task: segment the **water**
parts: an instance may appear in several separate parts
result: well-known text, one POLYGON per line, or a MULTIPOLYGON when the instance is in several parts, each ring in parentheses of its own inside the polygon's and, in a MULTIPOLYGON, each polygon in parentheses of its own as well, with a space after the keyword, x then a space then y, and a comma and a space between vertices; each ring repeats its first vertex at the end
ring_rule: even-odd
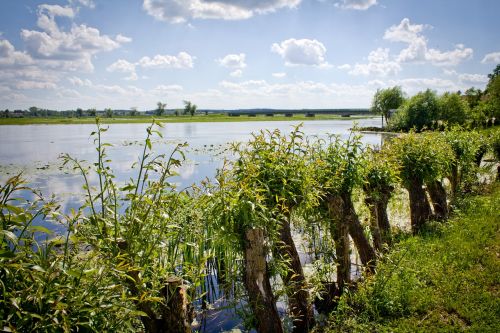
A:
MULTIPOLYGON (((39 190, 46 196, 55 195, 61 204, 62 209, 67 212, 72 208, 77 208, 83 203, 84 193, 82 189, 83 180, 80 175, 61 167, 63 161, 58 157, 63 153, 68 153, 75 158, 92 163, 96 162, 97 154, 91 133, 96 130, 95 125, 25 125, 21 126, 0 126, 0 184, 10 177, 22 171, 31 186, 39 190)), ((292 126, 299 125, 299 121, 261 121, 257 122, 211 123, 183 123, 167 124, 159 130, 164 136, 153 141, 153 149, 157 154, 170 153, 178 143, 188 142, 189 147, 185 149, 187 161, 179 170, 180 175, 173 180, 181 189, 206 178, 211 178, 215 175, 216 169, 222 166, 224 157, 231 158, 228 148, 230 142, 245 142, 251 138, 251 134, 262 129, 278 129, 285 133, 291 132, 292 126)), ((137 169, 130 168, 134 162, 138 162, 143 150, 147 124, 111 124, 107 132, 103 133, 103 142, 111 143, 114 147, 106 147, 108 155, 112 161, 110 165, 118 182, 124 182, 137 176, 137 169)), ((241 321, 233 309, 210 311, 204 321, 200 322, 199 329, 206 332, 229 330, 241 326, 241 321)), ((347 138, 355 120, 305 121, 302 130, 307 135, 325 136, 329 134, 337 134, 347 138)), ((380 145, 382 138, 380 134, 364 134, 363 142, 372 145, 380 145)), ((356 119, 359 126, 379 126, 380 119, 356 119)), ((58 233, 64 231, 62 226, 54 225, 40 220, 41 224, 58 233)), ((305 263, 307 256, 302 252, 301 258, 305 263)), ((89 180, 95 184, 95 177, 89 180)))

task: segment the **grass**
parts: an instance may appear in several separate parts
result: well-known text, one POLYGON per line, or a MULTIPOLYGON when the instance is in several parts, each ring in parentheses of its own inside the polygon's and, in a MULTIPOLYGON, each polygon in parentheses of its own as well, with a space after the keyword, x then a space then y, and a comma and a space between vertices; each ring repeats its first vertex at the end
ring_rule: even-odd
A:
MULTIPOLYGON (((261 121, 295 121, 318 120, 349 120, 353 119, 368 118, 364 116, 342 117, 337 115, 317 115, 314 117, 307 117, 302 114, 297 114, 292 117, 288 117, 281 115, 270 117, 263 115, 259 115, 255 117, 251 117, 244 115, 238 117, 230 116, 223 114, 212 114, 210 115, 197 115, 193 117, 189 116, 163 116, 159 117, 147 116, 142 115, 133 117, 127 116, 116 116, 112 118, 100 118, 102 123, 108 124, 111 123, 151 123, 152 119, 154 118, 161 122, 175 123, 194 122, 238 122, 261 121)), ((43 124, 95 124, 95 117, 83 117, 79 118, 73 117, 44 117, 34 118, 0 118, 0 125, 20 125, 43 124)))
POLYGON ((500 184, 496 183, 480 196, 465 199, 460 209, 447 223, 433 224, 419 236, 408 236, 398 243, 380 263, 377 274, 362 283, 357 292, 342 299, 336 312, 332 314, 326 332, 480 332, 500 332, 500 213, 500 184))

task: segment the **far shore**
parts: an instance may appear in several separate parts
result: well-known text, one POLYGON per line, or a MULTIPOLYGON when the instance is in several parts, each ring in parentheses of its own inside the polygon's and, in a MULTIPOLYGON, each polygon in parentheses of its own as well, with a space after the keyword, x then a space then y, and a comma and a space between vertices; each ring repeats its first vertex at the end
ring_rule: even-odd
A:
MULTIPOLYGON (((240 122, 263 121, 305 121, 328 120, 347 120, 373 118, 370 116, 358 116, 344 117, 336 115, 316 115, 312 117, 298 114, 291 117, 282 115, 268 116, 264 115, 250 116, 246 115, 236 116, 230 116, 223 114, 213 114, 209 115, 181 116, 117 116, 109 118, 104 117, 100 118, 100 123, 110 124, 145 123, 149 123, 154 119, 160 122, 171 123, 212 122, 240 122)), ((25 117, 23 118, 0 118, 0 125, 10 125, 57 124, 95 124, 95 117, 25 117)))

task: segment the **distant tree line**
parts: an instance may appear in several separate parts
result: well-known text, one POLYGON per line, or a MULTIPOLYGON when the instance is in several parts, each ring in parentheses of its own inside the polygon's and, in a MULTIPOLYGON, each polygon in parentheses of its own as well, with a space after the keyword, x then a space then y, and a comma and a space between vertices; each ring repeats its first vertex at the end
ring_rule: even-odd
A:
POLYGON ((484 91, 473 87, 463 92, 449 92, 439 95, 434 91, 428 89, 408 98, 399 86, 377 90, 374 96, 371 109, 374 113, 381 114, 390 130, 405 131, 412 129, 419 131, 426 129, 441 129, 447 126, 458 125, 464 125, 472 127, 480 127, 492 125, 500 119, 500 63, 489 76, 489 81, 484 91))

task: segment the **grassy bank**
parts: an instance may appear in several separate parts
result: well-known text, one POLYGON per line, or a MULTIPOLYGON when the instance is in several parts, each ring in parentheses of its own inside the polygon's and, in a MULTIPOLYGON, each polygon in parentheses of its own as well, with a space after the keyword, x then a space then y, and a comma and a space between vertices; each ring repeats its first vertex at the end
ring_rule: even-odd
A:
POLYGON ((404 239, 392 249, 390 253, 380 263, 377 274, 363 283, 358 291, 350 297, 343 299, 337 311, 331 318, 326 332, 348 331, 359 332, 449 332, 453 331, 500 332, 500 267, 499 263, 500 249, 500 184, 495 184, 480 196, 465 200, 460 211, 455 211, 455 216, 446 223, 433 225, 421 235, 404 239))
MULTIPOLYGON (((334 120, 347 120, 365 118, 365 116, 361 117, 356 116, 352 117, 343 117, 336 115, 317 115, 314 117, 307 117, 301 114, 294 115, 293 117, 287 117, 282 115, 278 115, 271 117, 263 115, 252 117, 244 115, 238 117, 221 114, 215 114, 211 115, 197 115, 193 117, 189 116, 171 116, 153 117, 161 122, 173 123, 196 122, 238 122, 261 121, 289 121, 334 120)), ((89 117, 73 118, 65 117, 43 117, 39 118, 0 118, 0 125, 20 125, 43 124, 95 124, 95 117, 89 117)), ((151 123, 153 116, 138 116, 134 117, 126 116, 118 116, 111 118, 101 118, 101 123, 111 124, 112 123, 151 123)))

